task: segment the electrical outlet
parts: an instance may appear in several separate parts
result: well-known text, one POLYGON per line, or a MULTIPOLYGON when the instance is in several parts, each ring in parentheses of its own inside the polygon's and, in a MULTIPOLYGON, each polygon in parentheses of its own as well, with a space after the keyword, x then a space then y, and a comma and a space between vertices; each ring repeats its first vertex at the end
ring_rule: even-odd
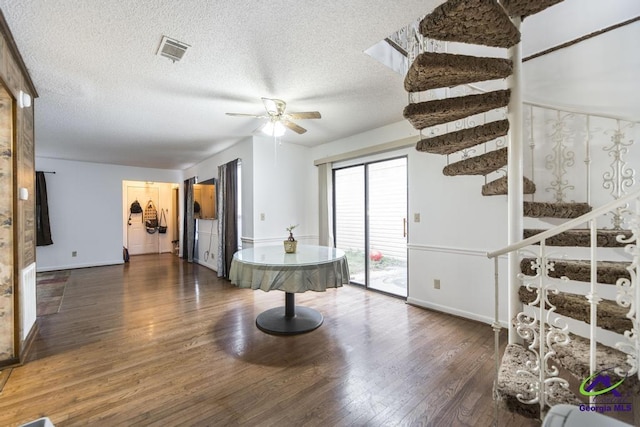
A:
POLYGON ((420 221, 420 213, 414 213, 414 222, 419 223, 420 221))
POLYGON ((434 289, 440 289, 441 286, 440 279, 434 279, 434 289))
POLYGON ((72 255, 70 256, 74 257, 77 257, 77 251, 72 251, 72 255))

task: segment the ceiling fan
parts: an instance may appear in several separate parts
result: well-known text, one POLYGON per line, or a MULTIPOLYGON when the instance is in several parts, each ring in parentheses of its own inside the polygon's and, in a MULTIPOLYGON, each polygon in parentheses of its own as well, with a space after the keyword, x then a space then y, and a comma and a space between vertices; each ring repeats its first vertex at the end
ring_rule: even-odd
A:
POLYGON ((227 115, 232 116, 254 117, 255 118, 268 119, 268 121, 258 129, 266 134, 274 136, 282 136, 287 128, 299 134, 304 134, 307 130, 293 122, 292 120, 311 119, 320 119, 321 115, 318 111, 308 112, 298 112, 286 113, 286 104, 283 100, 267 98, 262 97, 262 100, 266 111, 266 115, 258 115, 239 113, 226 113, 227 115))

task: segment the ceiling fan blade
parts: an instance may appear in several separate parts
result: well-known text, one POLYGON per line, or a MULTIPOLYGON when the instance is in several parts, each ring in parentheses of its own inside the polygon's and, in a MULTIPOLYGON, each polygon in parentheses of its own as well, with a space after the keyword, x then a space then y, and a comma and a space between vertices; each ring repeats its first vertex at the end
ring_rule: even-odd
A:
POLYGON ((264 98, 263 96, 262 100, 266 110, 270 115, 282 115, 286 108, 286 103, 282 100, 278 99, 264 98))
POLYGON ((226 115, 231 116, 249 117, 258 118, 267 118, 267 116, 261 115, 248 114, 240 113, 225 113, 226 115))
POLYGON ((312 111, 314 112, 299 112, 289 113, 287 114, 288 118, 299 120, 300 119, 319 119, 321 118, 321 114, 316 111, 312 111))
POLYGON ((303 134, 307 131, 306 129, 292 122, 286 120, 282 120, 281 123, 286 127, 290 129, 299 134, 303 134))

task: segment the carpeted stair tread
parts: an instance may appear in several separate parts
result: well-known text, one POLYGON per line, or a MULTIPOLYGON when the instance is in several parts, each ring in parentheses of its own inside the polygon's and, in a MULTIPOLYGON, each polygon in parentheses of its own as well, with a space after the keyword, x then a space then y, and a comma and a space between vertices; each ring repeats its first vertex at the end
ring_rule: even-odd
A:
MULTIPOLYGON (((504 195, 508 194, 508 179, 507 175, 497 179, 482 186, 482 195, 485 196, 500 195, 504 195)), ((531 194, 535 193, 536 189, 535 184, 529 179, 523 176, 523 194, 531 194)))
POLYGON ((436 88, 449 87, 476 82, 505 78, 512 74, 512 62, 508 59, 429 52, 424 52, 419 55, 411 65, 405 78, 404 83, 405 90, 409 92, 418 92, 436 88))
POLYGON ((545 217, 550 218, 561 218, 570 219, 579 217, 591 211, 591 207, 586 203, 558 203, 536 202, 532 202, 524 201, 524 216, 527 217, 541 218, 545 217))
POLYGON ((465 159, 451 164, 444 167, 443 174, 447 176, 470 175, 486 175, 499 169, 507 165, 508 157, 507 148, 503 148, 498 150, 489 152, 481 155, 465 159))
MULTIPOLYGON (((586 323, 590 323, 590 305, 585 296, 560 292, 556 294, 549 293, 548 298, 551 304, 557 307, 555 312, 560 315, 572 318, 586 323)), ((632 329, 632 323, 629 319, 625 317, 629 309, 621 307, 614 301, 608 300, 603 300, 598 304, 597 317, 597 326, 603 329, 608 330, 622 334, 626 331, 632 329)), ((536 299, 536 295, 535 291, 528 291, 523 285, 519 289, 519 297, 521 302, 525 304, 531 303, 536 299)))
MULTIPOLYGON (((533 362, 534 358, 532 353, 520 345, 516 344, 507 344, 500 366, 496 390, 499 402, 503 405, 510 411, 518 413, 529 418, 540 418, 539 404, 524 404, 517 399, 518 394, 523 394, 524 400, 528 400, 535 397, 527 392, 529 382, 522 376, 517 374, 518 370, 524 369, 528 361, 533 362)), ((566 403, 578 405, 582 402, 571 391, 563 388, 558 388, 556 395, 557 401, 550 402, 553 404, 566 403)))
MULTIPOLYGON (((590 247, 590 229, 572 229, 547 239, 545 243, 548 246, 577 247, 590 247)), ((597 247, 624 247, 627 243, 621 243, 616 240, 619 235, 623 235, 625 239, 629 239, 632 235, 631 231, 624 230, 599 229, 597 232, 597 247)), ((536 235, 547 230, 539 229, 525 229, 523 235, 525 239, 536 235)))
POLYGON ((427 127, 455 121, 464 118, 477 114, 489 111, 493 109, 504 107, 508 105, 510 97, 510 90, 506 89, 480 94, 476 94, 450 98, 420 102, 407 105, 404 110, 403 115, 416 129, 423 129, 427 127))
POLYGON ((509 129, 509 124, 508 120, 501 120, 474 127, 461 130, 420 140, 417 144, 416 150, 423 152, 446 155, 478 145, 506 135, 509 129))
MULTIPOLYGON (((553 347, 556 354, 554 358, 557 362, 577 379, 581 381, 590 376, 590 367, 589 357, 590 351, 588 339, 570 333, 570 342, 566 345, 557 345, 553 347)), ((627 355, 620 350, 604 345, 600 343, 596 343, 596 371, 600 371, 618 367, 626 371, 631 367, 627 363, 627 355)), ((620 391, 631 391, 637 394, 640 389, 640 383, 636 374, 626 378, 620 391)))
POLYGON ((547 8, 561 2, 562 0, 538 0, 534 1, 528 0, 501 0, 501 3, 511 17, 519 17, 523 18, 538 13, 547 8))
POLYGON ((496 0, 449 0, 436 8, 420 22, 419 29, 420 33, 426 37, 439 40, 459 42, 506 48, 513 46, 520 41, 520 33, 510 20, 508 15, 496 0))
MULTIPOLYGON (((590 282, 590 260, 572 260, 550 259, 554 264, 554 269, 548 272, 548 276, 554 278, 560 278, 565 276, 572 280, 586 282, 590 282)), ((631 264, 629 262, 597 261, 597 283, 615 285, 619 278, 623 278, 630 279, 630 272, 625 268, 631 264)), ((536 273, 531 264, 536 260, 533 258, 523 258, 520 264, 521 272, 528 276, 534 276, 536 273)))

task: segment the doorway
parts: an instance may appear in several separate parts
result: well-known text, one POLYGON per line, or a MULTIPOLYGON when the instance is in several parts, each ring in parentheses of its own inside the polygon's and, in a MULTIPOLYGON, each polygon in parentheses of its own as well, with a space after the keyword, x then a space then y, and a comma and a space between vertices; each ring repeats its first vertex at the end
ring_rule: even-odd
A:
POLYGON ((130 255, 153 254, 170 252, 174 253, 179 239, 179 212, 177 201, 179 195, 177 191, 178 183, 142 181, 134 181, 124 180, 122 184, 123 216, 123 247, 127 248, 130 255), (163 227, 148 230, 144 221, 144 212, 150 201, 154 206, 159 223, 163 227), (137 200, 143 211, 142 213, 131 213, 131 204, 137 200))
POLYGON ((334 170, 334 233, 336 246, 346 252, 349 264, 351 282, 379 291, 402 297, 407 297, 407 156, 397 158, 354 165, 334 170))
MULTIPOLYGON (((155 253, 160 253, 159 237, 159 233, 154 232, 153 234, 148 233, 144 221, 142 212, 138 213, 130 213, 127 226, 127 247, 130 255, 135 255, 155 253)), ((158 188, 144 186, 127 186, 127 202, 126 206, 129 206, 137 200, 144 211, 148 203, 152 203, 154 207, 159 206, 159 192, 158 188)))

